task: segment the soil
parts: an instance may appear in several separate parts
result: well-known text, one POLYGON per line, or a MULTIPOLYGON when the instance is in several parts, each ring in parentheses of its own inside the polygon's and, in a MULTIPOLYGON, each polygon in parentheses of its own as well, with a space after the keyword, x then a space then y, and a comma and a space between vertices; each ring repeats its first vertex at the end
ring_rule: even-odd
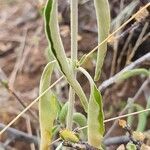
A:
MULTIPOLYGON (((43 19, 37 1, 31 0, 0 0, 0 67, 8 78, 9 85, 25 103, 27 105, 31 103, 38 95, 40 76, 48 60, 46 56, 47 50, 47 41, 45 36, 43 19)), ((146 78, 144 77, 135 77, 118 85, 113 85, 103 92, 104 109, 106 118, 110 118, 118 115, 125 105, 129 97, 133 97, 146 78)), ((93 49, 97 44, 97 31, 95 14, 92 2, 88 2, 85 4, 79 6, 79 36, 78 34, 79 42, 79 57, 93 49)), ((8 124, 17 114, 23 110, 22 106, 18 102, 11 93, 6 90, 3 86, 0 86, 0 123, 8 124)), ((70 56, 70 29, 68 4, 61 0, 59 5, 60 17, 60 32, 67 55, 70 56)), ((26 113, 17 121, 11 126, 22 131, 27 132, 31 128, 33 135, 39 135, 39 125, 38 121, 34 120, 30 114, 31 113, 26 113)), ((101 81, 96 82, 99 86, 102 82, 110 77, 110 73, 113 56, 113 45, 109 44, 108 51, 103 69, 101 81)), ((144 21, 136 31, 124 54, 119 70, 115 69, 114 74, 124 67, 129 55, 126 53, 131 51, 134 46, 144 26, 144 21)), ((147 38, 138 48, 131 61, 134 61, 150 51, 150 38, 147 38)), ((115 0, 110 1, 112 21, 117 15, 119 10, 120 2, 115 0)), ((61 92, 59 96, 63 101, 66 101, 68 97, 68 85, 62 81, 59 86, 60 86, 61 92)), ((93 55, 83 67, 87 69, 92 76, 94 76, 95 55, 93 55)), ((22 149, 27 150, 31 147, 24 142, 14 141, 10 145, 10 149, 22 149)), ((79 73, 78 75, 78 79, 85 91, 88 96, 90 91, 89 85, 85 77, 79 73)), ((118 52, 116 62, 119 57, 125 41, 126 41, 129 35, 128 33, 125 37, 119 39, 118 43, 118 52)), ((112 134, 114 136, 125 134, 121 128, 117 127, 112 134)), ((145 107, 145 97, 142 93, 138 102, 145 107)), ((77 97, 76 106, 76 110, 84 113, 77 97)), ((38 104, 36 104, 30 109, 38 116, 38 104)), ((140 66, 147 68, 150 68, 150 62, 146 62, 140 66)), ((6 133, 1 137, 2 143, 8 138, 6 133)), ((112 126, 112 122, 106 124, 106 131, 112 126)), ((59 78, 60 74, 56 71, 54 75, 54 79, 59 78)), ((139 9, 142 4, 138 4, 133 12, 139 9)), ((131 1, 125 0, 125 8, 131 1)), ((145 35, 150 31, 150 27, 148 27, 145 35)), ((122 32, 131 25, 129 23, 122 32)), ((147 125, 147 129, 149 129, 149 125, 147 125)))

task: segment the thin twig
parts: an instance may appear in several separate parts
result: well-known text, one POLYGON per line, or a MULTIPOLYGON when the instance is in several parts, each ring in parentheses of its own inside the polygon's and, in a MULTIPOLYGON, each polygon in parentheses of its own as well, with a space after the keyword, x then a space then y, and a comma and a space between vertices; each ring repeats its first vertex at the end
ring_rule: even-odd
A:
MULTIPOLYGON (((113 45, 113 56, 111 68, 110 77, 113 76, 116 70, 116 62, 118 51, 119 40, 115 40, 115 41, 113 45)), ((118 14, 119 13, 122 11, 122 10, 124 6, 124 0, 122 0, 120 6, 118 14)), ((118 20, 118 22, 116 22, 115 27, 116 30, 121 24, 121 20, 118 20)), ((115 36, 118 36, 121 32, 121 30, 117 32, 115 36)))
MULTIPOLYGON (((6 131, 10 137, 13 137, 13 140, 26 141, 24 142, 31 143, 35 143, 33 144, 38 145, 39 141, 39 139, 35 136, 32 135, 32 136, 26 133, 13 128, 9 127, 6 131)), ((118 137, 111 137, 104 140, 104 144, 107 146, 113 145, 114 144, 118 144, 127 143, 129 140, 128 136, 120 136, 118 137)), ((51 145, 52 145, 60 141, 62 139, 60 138, 56 140, 51 143, 51 145)), ((2 129, 6 126, 5 125, 0 123, 0 129, 2 129)))
POLYGON ((125 135, 126 136, 123 136, 111 137, 104 140, 104 144, 107 146, 115 145, 124 144, 128 143, 130 140, 130 138, 129 137, 125 135))
POLYGON ((149 23, 147 22, 146 22, 137 40, 135 45, 132 50, 132 51, 127 60, 126 64, 129 64, 134 55, 141 43, 140 41, 141 41, 148 27, 149 23))
MULTIPOLYGON (((28 143, 33 143, 37 145, 38 145, 38 140, 36 136, 32 136, 23 132, 10 127, 8 129, 7 127, 6 133, 7 131, 8 135, 10 135, 14 140, 25 141, 28 143)), ((1 123, 0 124, 0 129, 2 129, 6 127, 7 126, 1 123)))
MULTIPOLYGON (((108 123, 108 122, 120 119, 125 118, 129 116, 138 115, 136 114, 144 113, 148 111, 150 111, 150 108, 144 110, 133 112, 134 113, 129 113, 124 115, 115 117, 108 119, 104 120, 104 123, 108 123)), ((83 127, 74 129, 77 131, 80 131, 87 128, 89 126, 85 126, 83 127)), ((56 139, 56 140, 51 143, 54 144, 60 140, 62 138, 60 138, 56 139)), ((104 142, 106 139, 105 137, 104 142)))
POLYGON ((126 40, 123 47, 121 52, 117 61, 117 72, 120 70, 121 66, 121 62, 127 48, 130 41, 131 41, 133 34, 135 30, 136 29, 132 29, 129 33, 129 35, 126 40))
POLYGON ((65 77, 62 76, 50 86, 48 87, 50 88, 48 88, 38 97, 32 102, 21 112, 6 126, 5 127, 5 128, 0 131, 0 135, 2 135, 7 129, 9 127, 17 120, 28 110, 29 110, 29 108, 33 105, 47 92, 61 80, 65 77))
MULTIPOLYGON (((11 89, 7 83, 6 83, 7 85, 4 86, 7 91, 8 89, 8 92, 12 94, 15 98, 21 105, 24 109, 27 107, 26 105, 18 95, 15 91, 16 90, 13 90, 11 89)), ((2 69, 0 67, 0 83, 7 82, 7 78, 6 75, 2 69)), ((33 111, 29 109, 29 112, 36 121, 38 121, 38 117, 37 116, 33 111)))
MULTIPOLYGON (((103 41, 97 46, 89 53, 85 56, 85 59, 87 59, 91 54, 97 50, 97 48, 107 41, 116 33, 126 25, 132 20, 139 14, 148 7, 150 6, 150 3, 149 3, 146 5, 136 13, 122 25, 116 30, 111 34, 103 41)), ((12 120, 4 129, 0 131, 0 135, 7 130, 8 126, 9 127, 18 119, 33 105, 39 100, 39 98, 43 96, 46 92, 60 81, 63 77, 64 76, 60 77, 57 81, 52 84, 54 85, 52 85, 47 89, 37 98, 31 103, 29 104, 31 105, 27 105, 29 106, 25 109, 12 120)), ((83 60, 82 64, 84 62, 83 60)), ((150 56, 150 53, 149 54, 150 56)))
POLYGON ((82 62, 82 63, 86 62, 87 58, 99 48, 97 47, 99 47, 110 39, 119 31, 124 27, 138 15, 144 10, 148 7, 150 6, 150 3, 149 3, 142 8, 129 19, 124 23, 116 30, 112 33, 104 40, 100 43, 97 45, 99 46, 97 46, 93 49, 87 54, 85 56, 83 61, 82 62))
MULTIPOLYGON (((136 101, 143 91, 143 90, 148 84, 150 80, 148 78, 142 85, 133 98, 131 98, 133 103, 136 101)), ((114 130, 117 125, 117 120, 116 120, 108 131, 105 136, 105 138, 109 137, 112 131, 114 131, 114 130)), ((119 116, 123 115, 129 107, 129 105, 128 103, 120 113, 119 116)))
POLYGON ((105 81, 99 86, 99 90, 102 91, 104 90, 109 86, 115 83, 117 78, 118 78, 118 75, 119 77, 122 73, 132 69, 146 61, 150 61, 150 52, 146 54, 129 65, 123 69, 118 73, 116 74, 112 77, 105 81))
POLYGON ((94 148, 94 147, 85 142, 73 143, 72 142, 64 141, 63 144, 63 146, 69 147, 77 150, 98 150, 98 148, 94 148))
MULTIPOLYGON (((34 136, 32 135, 32 131, 31 122, 29 116, 27 116, 26 121, 27 130, 29 135, 34 136)), ((30 146, 31 150, 35 150, 35 144, 34 143, 30 143, 30 146)))
MULTIPOLYGON (((108 119, 104 120, 104 123, 106 123, 116 120, 128 117, 128 116, 132 116, 135 115, 149 111, 150 111, 150 108, 144 110, 133 112, 134 113, 130 113, 123 115, 119 116, 108 119)), ((75 129, 79 131, 85 129, 89 126, 85 126, 83 127, 75 129)))

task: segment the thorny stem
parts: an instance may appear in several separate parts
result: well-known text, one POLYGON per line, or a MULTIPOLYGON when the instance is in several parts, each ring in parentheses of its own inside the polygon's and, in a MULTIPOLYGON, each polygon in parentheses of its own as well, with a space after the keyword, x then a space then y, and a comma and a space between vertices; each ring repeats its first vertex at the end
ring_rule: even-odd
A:
MULTIPOLYGON (((78 46, 77 42, 78 30, 78 0, 72 0, 70 1, 71 15, 71 60, 73 68, 74 69, 74 63, 76 62, 77 58, 77 52, 78 46)), ((72 129, 73 113, 74 108, 75 94, 75 93, 71 86, 69 90, 69 103, 68 108, 67 123, 67 128, 71 130, 72 129)), ((76 77, 76 73, 74 70, 74 76, 76 77)))

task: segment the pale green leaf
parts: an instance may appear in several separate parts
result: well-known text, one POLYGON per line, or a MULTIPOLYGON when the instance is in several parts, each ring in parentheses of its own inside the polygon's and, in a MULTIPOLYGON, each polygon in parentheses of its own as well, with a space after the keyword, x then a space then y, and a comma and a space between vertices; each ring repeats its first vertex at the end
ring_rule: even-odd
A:
POLYGON ((83 127, 87 125, 87 121, 85 116, 82 114, 77 112, 73 114, 73 121, 79 125, 81 127, 83 127))
MULTIPOLYGON (((83 114, 76 112, 73 114, 73 122, 75 123, 80 127, 86 126, 87 125, 87 121, 85 116, 83 114)), ((61 123, 65 124, 67 116, 68 110, 68 102, 66 102, 63 106, 59 114, 59 117, 58 118, 61 123)), ((87 130, 85 129, 84 129, 83 130, 84 138, 87 134, 87 130)))
POLYGON ((49 47, 49 49, 53 55, 57 62, 61 71, 64 75, 71 86, 79 97, 82 104, 86 112, 87 112, 88 102, 86 97, 80 85, 75 78, 74 75, 72 67, 72 65, 69 65, 65 52, 59 32, 58 18, 57 3, 58 3, 57 0, 47 0, 47 3, 45 7, 45 28, 46 34, 48 41, 50 49, 49 47))
MULTIPOLYGON (((147 102, 146 109, 149 109, 150 107, 150 97, 148 97, 147 102)), ((147 113, 146 111, 147 117, 150 113, 149 110, 147 113)))
MULTIPOLYGON (((73 114, 73 122, 77 124, 79 127, 83 127, 87 125, 87 120, 85 116, 82 114, 77 112, 73 114)), ((83 129, 82 131, 83 135, 81 133, 81 135, 85 140, 87 137, 87 129, 83 129)))
MULTIPOLYGON (((133 106, 134 102, 132 98, 128 98, 128 102, 127 106, 128 110, 128 113, 132 113, 134 111, 134 107, 133 106)), ((130 127, 132 127, 132 124, 134 120, 134 117, 132 115, 127 117, 127 122, 130 127)))
POLYGON ((125 80, 131 77, 138 75, 142 75, 149 76, 150 75, 150 71, 146 69, 142 68, 137 68, 139 69, 135 69, 129 70, 125 72, 124 72, 117 77, 116 82, 120 82, 125 80))
MULTIPOLYGON (((136 131, 144 132, 143 131, 145 130, 147 122, 147 114, 145 113, 140 113, 138 116, 138 123, 136 131)), ((134 106, 138 112, 139 111, 143 110, 145 109, 141 106, 137 104, 134 104, 134 106)))
MULTIPOLYGON (((46 93, 40 98, 39 105, 39 114, 40 126, 41 136, 40 149, 43 150, 48 150, 49 148, 49 144, 51 143, 52 137, 52 133, 54 122, 55 118, 56 119, 58 111, 57 100, 56 96, 50 91, 46 93)), ((40 82, 40 89, 39 93, 40 95, 50 86, 51 76, 51 75, 53 71, 54 64, 55 63, 51 62, 47 64, 42 74, 42 76, 40 82)))
MULTIPOLYGON (((94 4, 95 6, 97 19, 98 29, 98 43, 100 43, 108 37, 110 29, 110 11, 109 4, 108 0, 94 0, 94 4)), ((105 42, 98 48, 97 59, 96 67, 94 80, 96 81, 99 80, 103 64, 104 60, 107 50, 107 42, 105 42)))
POLYGON ((117 17, 113 19, 111 25, 111 29, 114 29, 117 23, 120 22, 121 24, 129 18, 132 14, 134 10, 137 6, 139 3, 139 1, 134 0, 136 1, 131 1, 131 3, 129 3, 129 4, 125 6, 125 8, 121 10, 121 12, 116 16, 117 17))
POLYGON ((58 118, 61 123, 65 124, 66 119, 68 110, 68 102, 66 102, 62 107, 62 108, 59 114, 58 118))
MULTIPOLYGON (((138 114, 138 122, 136 131, 138 131, 143 132, 145 129, 147 122, 147 115, 145 111, 144 113, 142 113, 138 114)), ((131 109, 130 113, 132 113, 134 110, 135 108, 137 112, 138 111, 144 110, 144 108, 138 104, 132 104, 130 107, 130 111, 131 109)), ((130 126, 133 124, 134 118, 133 116, 129 116, 128 119, 129 122, 128 122, 130 126)))
POLYGON ((90 144, 95 147, 97 148, 101 148, 101 143, 103 139, 103 135, 105 130, 104 125, 104 119, 103 110, 102 99, 101 95, 96 86, 93 86, 91 90, 90 101, 89 99, 88 116, 88 140, 89 144, 90 144))
POLYGON ((101 149, 103 137, 104 131, 105 133, 104 118, 103 107, 102 98, 101 94, 97 88, 93 80, 89 74, 86 70, 80 67, 79 66, 79 70, 83 73, 85 74, 85 75, 88 79, 89 80, 91 89, 89 102, 88 109, 88 123, 87 121, 88 127, 88 143, 94 147, 101 149))

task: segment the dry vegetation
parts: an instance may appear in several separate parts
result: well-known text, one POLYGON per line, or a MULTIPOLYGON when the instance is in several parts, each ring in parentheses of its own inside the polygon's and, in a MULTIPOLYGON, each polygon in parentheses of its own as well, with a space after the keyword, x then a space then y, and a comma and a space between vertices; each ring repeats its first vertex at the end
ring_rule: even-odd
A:
MULTIPOLYGON (((49 58, 46 57, 47 42, 45 37, 43 20, 41 14, 40 6, 37 0, 0 0, 0 81, 6 80, 10 83, 8 87, 0 83, 0 130, 6 125, 18 114, 38 96, 39 83, 42 71, 49 58)), ((144 13, 133 20, 117 33, 109 42, 108 50, 103 69, 101 81, 97 83, 98 86, 106 80, 113 76, 126 66, 132 64, 145 55, 147 55, 147 57, 136 64, 136 67, 140 67, 148 69, 150 68, 150 18, 148 8, 144 13), (144 16, 141 21, 141 16, 144 16)), ((129 79, 120 84, 114 84, 102 90, 102 93, 104 101, 104 106, 105 118, 111 118, 127 112, 124 109, 130 97, 144 108, 150 99, 150 79, 141 75, 129 79)), ((12 126, 0 138, 0 149, 21 150, 38 149, 37 140, 39 135, 38 109, 36 103, 29 111, 21 116, 12 126), (12 128, 18 129, 14 131, 12 128), (22 136, 23 132, 27 134, 23 135, 22 136)), ((79 33, 78 37, 79 49, 79 56, 88 52, 97 45, 97 33, 96 20, 94 8, 92 1, 83 1, 79 5, 79 33)), ((118 28, 121 24, 131 17, 143 4, 139 1, 134 1, 124 0, 120 1, 116 0, 110 0, 111 16, 112 19, 111 32, 118 28)), ((60 31, 67 55, 70 56, 70 37, 69 10, 67 2, 60 0, 59 10, 60 12, 60 31)), ((116 124, 115 128, 111 128, 113 123, 114 122, 106 123, 106 131, 111 131, 111 133, 106 132, 106 137, 126 135, 123 129, 116 124)), ((62 101, 66 101, 68 97, 68 86, 65 81, 61 81, 56 87, 56 91, 62 101)), ((93 64, 95 64, 95 55, 92 55, 84 66, 92 75, 94 75, 93 64)), ((79 74, 78 79, 86 93, 89 93, 88 83, 86 81, 83 75, 79 74)), ((150 119, 148 115, 146 126, 144 130, 145 134, 149 135, 150 125, 150 119)), ((77 111, 84 112, 77 100, 76 103, 76 107, 77 111)), ((60 76, 56 69, 53 78, 57 80, 60 76)), ((115 143, 113 146, 110 141, 108 149, 116 149, 115 143)), ((146 144, 150 144, 150 138, 147 136, 146 144)), ((136 130, 136 124, 133 124, 132 128, 136 130)), ((137 122, 137 116, 135 121, 137 122)))

